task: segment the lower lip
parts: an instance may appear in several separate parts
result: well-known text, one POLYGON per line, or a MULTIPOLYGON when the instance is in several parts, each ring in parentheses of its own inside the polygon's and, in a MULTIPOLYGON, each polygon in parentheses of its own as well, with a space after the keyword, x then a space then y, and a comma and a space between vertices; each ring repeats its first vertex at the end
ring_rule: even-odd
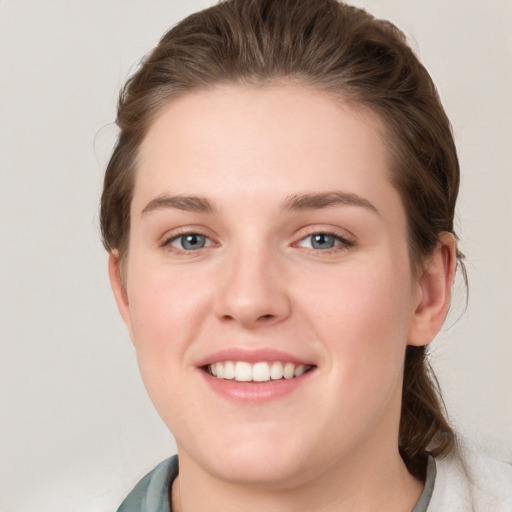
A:
POLYGON ((216 393, 225 398, 245 403, 258 403, 277 399, 293 392, 302 386, 310 377, 314 370, 313 369, 298 377, 287 379, 272 380, 265 382, 239 382, 234 380, 220 379, 212 376, 202 370, 199 370, 208 386, 216 393))

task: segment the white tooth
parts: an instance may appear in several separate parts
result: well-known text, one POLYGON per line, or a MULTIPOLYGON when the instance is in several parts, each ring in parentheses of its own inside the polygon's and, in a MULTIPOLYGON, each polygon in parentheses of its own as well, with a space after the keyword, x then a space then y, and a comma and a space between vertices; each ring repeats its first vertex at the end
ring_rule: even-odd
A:
POLYGON ((217 372, 216 371, 216 364, 210 364, 209 367, 210 371, 213 376, 216 376, 217 372))
POLYGON ((226 379, 234 379, 235 377, 235 365, 233 361, 226 361, 224 364, 224 371, 223 378, 226 379))
POLYGON ((298 377, 305 373, 306 367, 306 366, 302 364, 300 365, 299 365, 295 368, 294 375, 296 377, 298 377))
POLYGON ((283 374, 285 379, 289 379, 293 378, 294 374, 295 366, 293 363, 286 363, 284 367, 283 374))
POLYGON ((270 371, 270 375, 271 379, 276 380, 282 379, 283 377, 283 366, 281 362, 273 362, 271 366, 270 371))
POLYGON ((248 382, 252 380, 252 365, 249 363, 241 361, 237 361, 235 367, 235 380, 242 382, 248 382))
POLYGON ((253 365, 252 372, 252 380, 259 382, 264 382, 270 380, 270 368, 268 362, 259 362, 253 365))
POLYGON ((222 362, 217 362, 216 365, 216 374, 217 378, 223 378, 224 374, 224 367, 222 362))

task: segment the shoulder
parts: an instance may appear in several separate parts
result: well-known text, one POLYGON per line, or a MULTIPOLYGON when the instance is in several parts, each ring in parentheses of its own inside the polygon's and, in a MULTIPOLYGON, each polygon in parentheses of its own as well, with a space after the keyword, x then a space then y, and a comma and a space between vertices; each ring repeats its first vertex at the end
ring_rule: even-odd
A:
POLYGON ((436 459, 436 481, 428 512, 435 512, 447 510, 454 512, 463 512, 470 510, 477 512, 510 512, 512 508, 512 465, 495 459, 468 447, 461 447, 456 453, 444 458, 436 459))
POLYGON ((116 512, 170 512, 168 497, 169 488, 178 473, 178 459, 176 455, 165 460, 158 465, 140 481, 138 483, 126 498, 116 512))

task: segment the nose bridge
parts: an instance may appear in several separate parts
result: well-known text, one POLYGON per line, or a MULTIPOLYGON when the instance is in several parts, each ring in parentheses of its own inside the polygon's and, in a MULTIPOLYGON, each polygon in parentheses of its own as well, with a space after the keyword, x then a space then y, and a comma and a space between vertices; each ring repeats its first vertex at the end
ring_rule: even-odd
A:
POLYGON ((279 277, 279 256, 270 246, 259 241, 248 240, 231 248, 229 257, 224 261, 222 286, 219 288, 217 302, 217 315, 224 320, 230 319, 237 322, 247 328, 254 328, 260 325, 279 322, 289 314, 290 306, 285 284, 283 279, 279 277))

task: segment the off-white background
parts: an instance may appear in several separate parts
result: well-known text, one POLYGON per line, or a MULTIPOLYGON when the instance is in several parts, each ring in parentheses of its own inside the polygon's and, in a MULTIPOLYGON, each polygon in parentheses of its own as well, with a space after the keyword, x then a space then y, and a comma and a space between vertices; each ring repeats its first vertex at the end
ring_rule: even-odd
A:
MULTIPOLYGON (((113 511, 134 482, 157 462, 174 452, 174 441, 151 406, 139 378, 133 351, 111 296, 107 276, 107 259, 98 238, 98 206, 103 170, 116 133, 112 126, 117 92, 132 67, 170 25, 193 10, 210 5, 208 0, 0 0, 0 249, 1 253, 0 356, 0 511, 5 512, 113 511)), ((462 318, 434 344, 434 360, 452 417, 465 435, 484 443, 506 458, 512 458, 512 142, 512 31, 512 1, 503 0, 490 3, 462 0, 360 0, 356 3, 394 22, 406 32, 437 83, 455 131, 463 172, 459 213, 462 247, 467 255, 471 286, 469 308, 462 318)), ((450 325, 455 322, 463 309, 464 295, 458 292, 450 325)))

